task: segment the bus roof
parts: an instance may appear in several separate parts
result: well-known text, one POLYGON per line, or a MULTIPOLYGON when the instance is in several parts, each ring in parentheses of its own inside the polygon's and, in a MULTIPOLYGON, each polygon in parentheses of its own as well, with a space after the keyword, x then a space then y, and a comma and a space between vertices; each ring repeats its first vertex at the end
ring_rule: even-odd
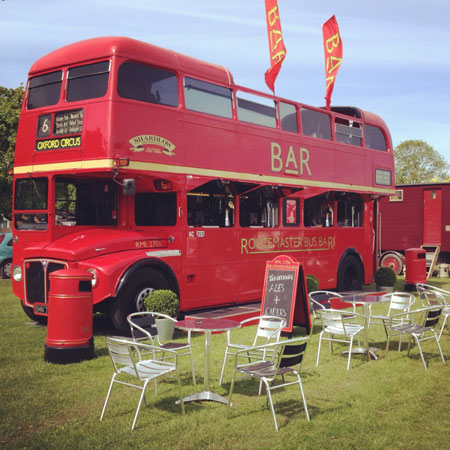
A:
POLYGON ((148 43, 125 37, 100 37, 86 40, 67 45, 52 52, 41 58, 34 63, 29 72, 30 76, 40 73, 49 71, 58 67, 114 56, 119 56, 149 63, 175 70, 179 70, 227 85, 233 84, 233 77, 227 68, 206 62, 166 49, 148 43))

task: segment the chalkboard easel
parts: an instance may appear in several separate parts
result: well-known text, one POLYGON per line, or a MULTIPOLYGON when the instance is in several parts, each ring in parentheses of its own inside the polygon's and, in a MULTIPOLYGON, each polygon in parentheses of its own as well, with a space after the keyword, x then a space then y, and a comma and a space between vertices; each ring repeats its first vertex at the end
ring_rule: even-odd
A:
POLYGON ((287 324, 282 331, 291 333, 294 325, 305 327, 308 334, 311 329, 309 303, 307 298, 305 277, 302 265, 289 256, 281 255, 266 263, 266 267, 261 310, 261 315, 271 315, 283 318, 287 324))

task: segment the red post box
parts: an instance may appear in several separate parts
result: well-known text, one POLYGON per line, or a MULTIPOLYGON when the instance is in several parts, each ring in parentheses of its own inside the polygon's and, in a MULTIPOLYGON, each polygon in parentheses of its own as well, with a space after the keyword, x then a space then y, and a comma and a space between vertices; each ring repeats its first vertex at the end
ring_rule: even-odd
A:
POLYGON ((406 261, 405 288, 407 290, 415 290, 415 283, 427 283, 426 260, 426 250, 419 248, 410 248, 405 251, 406 261))
POLYGON ((44 355, 44 359, 49 362, 65 364, 93 358, 94 354, 94 344, 92 330, 93 322, 92 275, 85 270, 77 269, 62 269, 50 274, 47 335, 44 355))

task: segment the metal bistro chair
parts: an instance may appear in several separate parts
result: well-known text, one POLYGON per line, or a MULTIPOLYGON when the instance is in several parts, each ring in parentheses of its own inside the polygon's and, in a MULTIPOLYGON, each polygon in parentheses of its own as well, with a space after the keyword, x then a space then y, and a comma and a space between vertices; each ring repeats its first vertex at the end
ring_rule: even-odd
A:
MULTIPOLYGON (((323 309, 333 309, 330 299, 343 298, 343 295, 331 291, 321 290, 317 291, 311 291, 308 295, 310 303, 310 308, 313 318, 313 323, 321 323, 320 318, 319 311, 323 309)), ((345 320, 354 319, 355 316, 347 311, 345 316, 345 320)), ((353 313, 357 312, 356 311, 356 306, 357 305, 353 304, 353 313)))
POLYGON ((178 356, 190 356, 192 375, 194 386, 196 383, 194 366, 191 343, 191 333, 189 330, 187 342, 161 342, 158 333, 156 325, 156 318, 162 318, 169 319, 175 322, 173 318, 164 314, 153 312, 138 312, 130 314, 127 318, 128 323, 129 321, 132 337, 137 342, 142 342, 147 340, 158 350, 152 350, 153 356, 156 360, 156 354, 158 353, 162 354, 161 359, 173 358, 173 352, 176 352, 178 356))
POLYGON ((401 337, 404 333, 409 336, 408 349, 408 356, 410 351, 411 339, 413 336, 418 346, 421 358, 426 371, 427 367, 420 342, 434 339, 438 347, 444 365, 445 361, 435 328, 439 321, 443 309, 443 305, 433 305, 406 313, 402 313, 394 315, 390 318, 388 328, 387 326, 388 336, 386 347, 386 355, 388 353, 390 338, 397 336, 401 337))
MULTIPOLYGON (((329 340, 330 350, 333 353, 332 342, 350 343, 348 355, 347 369, 349 371, 352 352, 353 340, 355 336, 358 336, 361 331, 365 330, 365 326, 352 321, 352 322, 347 321, 346 318, 347 313, 345 311, 329 309, 329 310, 324 309, 319 311, 322 324, 322 330, 319 337, 318 351, 317 354, 316 365, 318 367, 322 340, 329 340)), ((354 320, 367 320, 364 316, 354 312, 354 320)))
POLYGON ((424 306, 430 306, 434 304, 440 304, 444 305, 442 313, 444 318, 439 335, 439 340, 440 340, 448 318, 450 315, 450 292, 437 287, 425 284, 416 284, 416 288, 418 292, 424 306))
POLYGON ((254 350, 258 343, 262 344, 266 344, 272 341, 278 342, 282 329, 285 325, 285 321, 281 317, 265 315, 246 319, 240 322, 241 328, 247 324, 259 320, 255 336, 252 344, 250 345, 236 343, 232 342, 231 336, 232 338, 231 330, 227 331, 227 341, 219 383, 220 386, 222 383, 226 362, 229 355, 234 356, 239 350, 240 354, 242 350, 246 350, 242 356, 247 357, 249 362, 254 358, 259 359, 267 357, 264 349, 262 356, 260 350, 254 350))
POLYGON ((175 351, 166 350, 172 354, 174 361, 173 363, 165 361, 150 359, 141 360, 140 356, 141 352, 150 353, 159 349, 156 347, 141 343, 137 343, 131 340, 122 338, 107 337, 106 340, 110 356, 114 367, 114 371, 99 421, 102 420, 110 397, 113 385, 116 383, 136 388, 142 390, 132 425, 132 430, 134 429, 143 399, 146 403, 145 392, 148 383, 152 380, 169 373, 175 372, 178 385, 181 411, 184 416, 185 411, 178 368, 178 356, 175 351), (138 379, 143 385, 134 384, 128 381, 130 376, 138 379), (127 381, 117 379, 123 375, 127 381))
POLYGON ((262 354, 274 354, 273 359, 255 361, 244 364, 238 364, 239 357, 244 357, 246 353, 247 349, 235 351, 234 371, 231 383, 228 401, 228 407, 232 406, 232 396, 236 379, 236 374, 239 372, 245 375, 253 377, 263 382, 266 388, 267 395, 267 399, 270 405, 276 431, 278 431, 278 426, 272 398, 271 391, 275 389, 298 383, 306 416, 309 422, 310 419, 300 375, 300 371, 309 336, 253 347, 252 349, 262 354), (297 380, 286 382, 284 377, 289 374, 294 375, 297 380), (271 385, 278 376, 282 376, 282 384, 271 385), (297 370, 293 369, 294 366, 298 366, 297 370))
MULTIPOLYGON (((369 307, 370 311, 369 320, 369 325, 372 324, 383 325, 386 333, 386 337, 388 337, 387 327, 392 316, 399 313, 404 312, 409 312, 411 307, 414 303, 416 299, 415 295, 410 293, 402 292, 394 292, 383 295, 384 299, 389 300, 389 307, 388 311, 386 315, 371 315, 371 304, 369 307)), ((407 316, 403 316, 399 319, 400 323, 408 318, 407 316)), ((400 336, 398 349, 400 352, 401 346, 401 338, 400 336)))

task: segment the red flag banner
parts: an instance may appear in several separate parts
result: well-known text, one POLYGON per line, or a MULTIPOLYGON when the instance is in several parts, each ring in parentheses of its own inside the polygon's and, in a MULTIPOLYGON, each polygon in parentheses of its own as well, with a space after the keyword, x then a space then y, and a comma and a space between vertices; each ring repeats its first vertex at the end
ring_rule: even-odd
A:
POLYGON ((281 65, 286 55, 286 49, 284 45, 281 28, 281 25, 277 0, 265 0, 266 16, 268 35, 270 59, 271 67, 265 72, 265 80, 268 87, 274 92, 274 87, 275 81, 281 68, 281 65))
POLYGON ((326 87, 326 94, 325 96, 327 109, 330 109, 331 97, 336 77, 343 58, 343 47, 337 22, 334 14, 328 21, 324 23, 322 27, 323 34, 325 61, 326 87))

